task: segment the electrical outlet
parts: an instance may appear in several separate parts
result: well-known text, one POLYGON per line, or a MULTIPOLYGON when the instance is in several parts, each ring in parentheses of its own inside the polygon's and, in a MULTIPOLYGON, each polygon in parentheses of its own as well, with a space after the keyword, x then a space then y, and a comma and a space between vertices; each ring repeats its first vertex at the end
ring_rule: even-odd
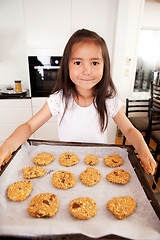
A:
POLYGON ((127 77, 128 77, 130 72, 129 68, 126 68, 124 72, 124 76, 127 77))

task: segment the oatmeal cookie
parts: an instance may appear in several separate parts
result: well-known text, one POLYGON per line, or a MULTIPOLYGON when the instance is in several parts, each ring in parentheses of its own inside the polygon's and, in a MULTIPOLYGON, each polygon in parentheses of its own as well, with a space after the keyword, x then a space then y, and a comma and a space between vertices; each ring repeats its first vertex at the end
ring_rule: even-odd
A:
POLYGON ((104 162, 107 166, 112 167, 117 167, 122 165, 124 161, 120 156, 116 154, 113 154, 104 158, 104 162))
POLYGON ((55 187, 64 189, 68 189, 75 186, 76 184, 76 179, 74 175, 75 174, 70 173, 72 172, 64 171, 55 171, 57 172, 53 173, 52 178, 52 183, 55 187))
POLYGON ((99 158, 96 156, 89 154, 88 155, 87 154, 85 158, 85 162, 87 165, 91 165, 91 166, 95 165, 99 162, 99 158))
POLYGON ((24 167, 22 170, 24 175, 23 176, 23 177, 28 179, 40 177, 44 176, 44 175, 46 171, 44 168, 37 166, 33 166, 31 167, 24 167))
POLYGON ((115 170, 112 172, 106 175, 107 180, 110 182, 112 182, 120 184, 125 184, 129 182, 130 178, 130 174, 126 171, 122 169, 118 169, 120 170, 115 170))
POLYGON ((59 156, 59 163, 63 166, 69 166, 67 167, 74 165, 78 163, 80 159, 76 154, 68 152, 66 152, 62 154, 59 156))
POLYGON ((96 169, 92 167, 87 167, 87 169, 83 171, 80 175, 80 178, 82 182, 88 186, 92 186, 96 184, 100 181, 101 177, 101 175, 99 171, 99 170, 96 169))
POLYGON ((41 154, 37 154, 33 159, 33 161, 36 165, 37 164, 41 166, 47 165, 53 161, 55 160, 55 158, 52 154, 48 153, 39 153, 41 154))
POLYGON ((90 219, 90 218, 95 216, 97 212, 97 207, 96 202, 92 199, 88 197, 84 197, 80 198, 74 199, 70 202, 69 207, 70 213, 76 218, 84 220, 89 219, 90 219))
POLYGON ((128 196, 123 196, 125 197, 115 197, 107 202, 107 207, 109 211, 115 215, 115 217, 121 220, 125 219, 127 216, 131 215, 136 208, 136 202, 132 197, 128 196))
POLYGON ((7 191, 7 195, 10 200, 17 201, 24 201, 31 193, 32 189, 32 185, 31 181, 19 181, 14 183, 9 186, 7 191))
POLYGON ((37 218, 46 217, 44 216, 53 217, 56 213, 57 211, 59 206, 59 202, 58 199, 55 194, 51 193, 41 193, 33 197, 27 210, 30 215, 37 218))

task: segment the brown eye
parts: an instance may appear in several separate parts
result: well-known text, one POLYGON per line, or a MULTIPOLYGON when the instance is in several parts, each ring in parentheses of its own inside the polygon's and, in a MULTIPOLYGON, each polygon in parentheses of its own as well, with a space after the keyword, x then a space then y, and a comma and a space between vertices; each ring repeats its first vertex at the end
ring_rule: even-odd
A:
POLYGON ((96 65, 100 64, 97 62, 93 62, 92 65, 96 66, 96 65))
POLYGON ((73 64, 78 65, 82 64, 81 63, 80 61, 77 61, 73 64))

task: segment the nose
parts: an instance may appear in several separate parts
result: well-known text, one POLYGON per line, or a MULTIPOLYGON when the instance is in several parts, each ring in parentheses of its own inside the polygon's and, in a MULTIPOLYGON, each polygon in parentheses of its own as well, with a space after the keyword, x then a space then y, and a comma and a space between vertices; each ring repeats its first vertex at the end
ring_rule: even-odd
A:
POLYGON ((90 64, 85 63, 84 65, 83 63, 83 71, 82 69, 83 74, 86 74, 87 75, 91 73, 91 68, 90 64))

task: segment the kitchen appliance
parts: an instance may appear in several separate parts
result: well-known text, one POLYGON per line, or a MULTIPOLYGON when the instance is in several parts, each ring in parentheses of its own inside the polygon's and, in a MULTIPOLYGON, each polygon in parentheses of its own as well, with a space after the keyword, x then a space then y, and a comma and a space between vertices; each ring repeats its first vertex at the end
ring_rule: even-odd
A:
POLYGON ((31 90, 31 97, 45 97, 49 96, 55 84, 57 78, 58 70, 60 67, 61 56, 30 56, 28 57, 29 67, 30 80, 31 90))

